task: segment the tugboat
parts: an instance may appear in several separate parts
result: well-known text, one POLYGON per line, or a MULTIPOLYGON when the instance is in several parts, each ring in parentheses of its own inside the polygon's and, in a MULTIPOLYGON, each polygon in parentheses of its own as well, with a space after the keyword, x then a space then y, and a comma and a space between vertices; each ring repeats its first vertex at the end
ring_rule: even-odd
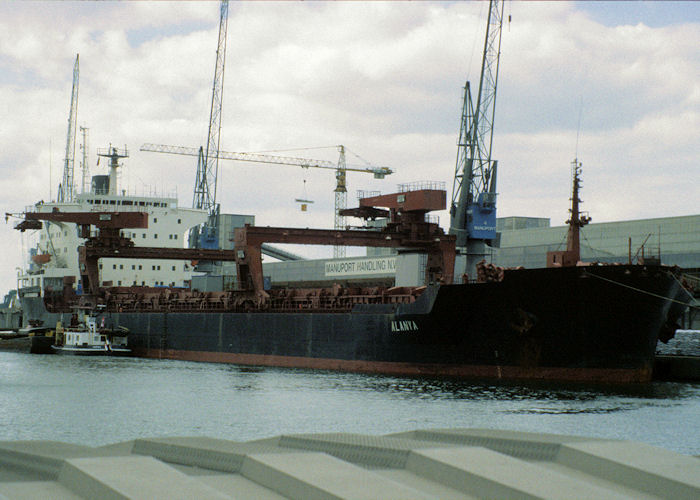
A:
POLYGON ((55 337, 57 342, 50 347, 57 354, 116 356, 127 356, 132 354, 131 350, 127 345, 127 338, 128 330, 122 328, 115 330, 105 328, 103 317, 99 327, 96 313, 89 313, 82 322, 78 321, 77 314, 73 314, 70 327, 64 329, 61 325, 57 325, 55 337))

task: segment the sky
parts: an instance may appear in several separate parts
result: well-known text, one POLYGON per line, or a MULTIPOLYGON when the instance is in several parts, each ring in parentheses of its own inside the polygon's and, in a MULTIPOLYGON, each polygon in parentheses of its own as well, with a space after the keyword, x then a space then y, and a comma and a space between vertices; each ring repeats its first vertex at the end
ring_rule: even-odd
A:
MULTIPOLYGON (((583 206, 596 222, 699 214, 700 202, 700 2, 520 2, 505 3, 492 158, 498 159, 498 216, 548 217, 553 225, 562 225, 567 218, 571 181, 570 163, 575 156, 583 163, 583 206)), ((464 82, 478 83, 488 3, 484 2, 250 2, 231 2, 229 11, 220 150, 242 152, 269 152, 337 162, 337 144, 347 147, 349 166, 388 166, 396 172, 382 181, 362 173, 348 173, 348 207, 356 206, 357 190, 395 192, 397 184, 418 181, 443 181, 451 199, 464 82)), ((182 206, 192 206, 196 158, 138 151, 143 142, 194 147, 206 144, 219 23, 218 2, 0 2, 0 202, 4 212, 19 213, 36 201, 55 199, 64 159, 74 60, 80 54, 78 125, 89 129, 89 175, 104 174, 104 162, 97 166, 96 149, 112 145, 128 148, 120 186, 133 194, 176 192, 182 206)), ((332 171, 226 161, 220 165, 217 196, 223 213, 254 214, 258 225, 332 228, 335 180, 332 171), (295 198, 313 199, 308 212, 301 212, 295 198)), ((0 227, 0 293, 16 287, 16 268, 21 266, 27 238, 14 229, 12 219, 0 227)), ((76 148, 76 180, 81 178, 79 144, 76 148)), ((448 212, 439 212, 441 226, 449 226, 448 212)))

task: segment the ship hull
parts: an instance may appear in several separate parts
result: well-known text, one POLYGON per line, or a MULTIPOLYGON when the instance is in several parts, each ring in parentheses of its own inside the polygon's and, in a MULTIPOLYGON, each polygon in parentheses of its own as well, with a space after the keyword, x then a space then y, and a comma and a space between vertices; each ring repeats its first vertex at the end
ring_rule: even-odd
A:
POLYGON ((657 338, 676 321, 679 308, 671 299, 682 299, 684 292, 670 270, 656 266, 598 266, 506 271, 503 281, 479 284, 430 286, 412 305, 358 305, 350 312, 114 312, 108 317, 113 327, 129 328, 129 346, 136 356, 256 365, 324 369, 397 375, 475 378, 569 380, 630 383, 650 381, 657 338))
POLYGON ((651 381, 652 370, 648 365, 638 368, 577 368, 555 367, 524 367, 493 365, 427 363, 345 360, 329 358, 313 358, 293 356, 278 356, 202 351, 190 351, 167 349, 147 349, 138 351, 140 357, 234 364, 250 366, 261 366, 341 371, 396 376, 449 378, 464 379, 539 380, 625 384, 630 383, 641 383, 651 381))

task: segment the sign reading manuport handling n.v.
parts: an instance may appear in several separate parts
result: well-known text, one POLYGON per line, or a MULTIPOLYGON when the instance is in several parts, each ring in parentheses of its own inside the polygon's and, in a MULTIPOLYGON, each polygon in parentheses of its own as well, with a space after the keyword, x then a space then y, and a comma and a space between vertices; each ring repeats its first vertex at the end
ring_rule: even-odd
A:
POLYGON ((347 276, 352 275, 375 274, 395 273, 396 269, 396 256, 388 256, 386 257, 378 257, 359 259, 353 259, 329 261, 325 262, 325 276, 347 276))

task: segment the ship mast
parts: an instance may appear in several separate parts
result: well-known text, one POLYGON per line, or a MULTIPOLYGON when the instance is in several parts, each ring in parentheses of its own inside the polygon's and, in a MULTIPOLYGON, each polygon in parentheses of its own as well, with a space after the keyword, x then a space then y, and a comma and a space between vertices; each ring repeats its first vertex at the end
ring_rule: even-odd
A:
POLYGON ((572 173, 573 183, 570 213, 570 218, 566 222, 569 226, 567 236, 567 250, 576 261, 580 261, 580 229, 583 225, 587 224, 590 219, 589 217, 580 215, 579 206, 580 201, 579 194, 581 183, 580 175, 582 165, 576 158, 572 162, 572 173))
POLYGON ((108 158, 109 160, 109 185, 107 194, 112 195, 118 195, 118 169, 122 166, 119 162, 120 159, 129 157, 127 147, 121 150, 111 145, 106 149, 98 149, 98 156, 108 158))
POLYGON ((547 267, 575 266, 581 260, 580 243, 580 228, 586 225, 591 221, 591 217, 586 213, 581 212, 579 206, 581 202, 579 195, 581 184, 581 177, 582 165, 576 157, 571 163, 572 169, 572 188, 571 207, 569 210, 570 216, 566 223, 568 225, 567 240, 567 247, 566 251, 551 251, 547 253, 547 267))

